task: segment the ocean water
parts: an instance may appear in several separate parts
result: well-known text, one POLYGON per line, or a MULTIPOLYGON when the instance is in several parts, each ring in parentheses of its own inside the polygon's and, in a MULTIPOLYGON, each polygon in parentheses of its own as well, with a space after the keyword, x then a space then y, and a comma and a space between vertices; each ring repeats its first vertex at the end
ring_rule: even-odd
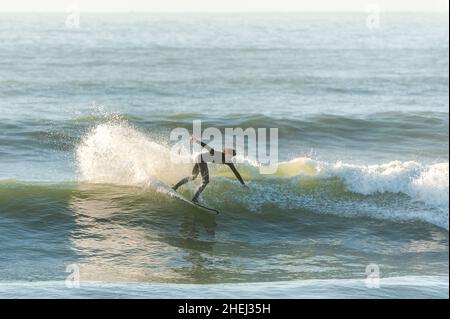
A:
MULTIPOLYGON (((172 297, 363 298, 448 298, 449 101, 448 14, 381 14, 379 30, 366 27, 366 14, 190 14, 82 14, 80 28, 66 28, 64 14, 0 14, 0 297, 13 298, 172 297), (203 203, 222 211, 216 216, 204 213, 168 195, 165 189, 190 172, 191 164, 178 165, 171 162, 169 132, 176 127, 192 128, 192 120, 202 120, 204 127, 279 128, 279 170, 273 175, 263 175, 251 160, 236 165, 252 189, 242 189, 227 168, 211 165, 211 181, 202 196, 203 203), (68 288, 64 281, 79 268, 80 288, 68 288), (367 272, 373 269, 380 278, 378 289, 367 284, 367 272)), ((199 181, 180 189, 181 194, 190 197, 199 181)))

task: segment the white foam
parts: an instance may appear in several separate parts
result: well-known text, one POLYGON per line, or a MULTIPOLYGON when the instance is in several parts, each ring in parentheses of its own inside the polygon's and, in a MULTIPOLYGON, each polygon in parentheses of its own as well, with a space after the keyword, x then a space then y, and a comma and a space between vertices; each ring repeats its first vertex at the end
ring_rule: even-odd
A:
POLYGON ((449 188, 448 184, 449 178, 449 163, 442 163, 429 165, 425 165, 412 161, 405 162, 393 161, 388 163, 377 165, 356 165, 340 163, 340 162, 333 165, 325 165, 325 171, 329 174, 337 175, 343 180, 349 191, 367 195, 377 193, 403 193, 409 196, 414 200, 418 200, 432 206, 448 212, 449 204, 448 205, 449 188))
POLYGON ((79 180, 94 183, 109 183, 123 185, 138 185, 147 184, 152 178, 167 183, 173 183, 176 179, 189 173, 190 165, 173 164, 170 160, 170 154, 167 148, 149 138, 125 122, 112 121, 98 125, 87 134, 76 149, 76 157, 79 180))
POLYGON ((427 167, 422 170, 420 175, 413 180, 408 190, 409 195, 431 205, 438 207, 448 212, 449 208, 449 163, 439 163, 427 167))
POLYGON ((311 175, 315 178, 321 178, 338 177, 343 181, 347 191, 365 195, 370 195, 378 193, 401 193, 409 196, 412 201, 418 201, 423 203, 434 209, 434 212, 413 212, 409 217, 420 217, 419 219, 435 224, 448 230, 449 226, 449 163, 424 164, 413 161, 393 161, 386 163, 374 165, 358 165, 340 162, 334 163, 315 161, 308 158, 299 158, 288 162, 294 167, 298 168, 300 162, 307 167, 301 166, 301 170, 297 172, 297 176, 305 175, 311 175), (312 169, 316 172, 311 174, 312 169))

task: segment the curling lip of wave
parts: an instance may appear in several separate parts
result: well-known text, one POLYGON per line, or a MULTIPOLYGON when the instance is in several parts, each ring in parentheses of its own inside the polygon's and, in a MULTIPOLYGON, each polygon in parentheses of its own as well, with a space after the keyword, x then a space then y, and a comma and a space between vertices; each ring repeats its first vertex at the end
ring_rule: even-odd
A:
MULTIPOLYGON (((449 177, 449 163, 440 163, 428 165, 424 165, 413 161, 404 162, 396 161, 378 165, 357 165, 338 162, 334 164, 319 162, 306 158, 308 159, 296 159, 290 162, 293 164, 306 162, 308 168, 314 167, 317 173, 314 175, 320 178, 335 176, 339 177, 345 184, 348 191, 368 195, 376 193, 403 193, 415 199, 448 212, 449 187, 448 183, 449 177)), ((304 172, 295 172, 297 173, 304 174, 304 172)))

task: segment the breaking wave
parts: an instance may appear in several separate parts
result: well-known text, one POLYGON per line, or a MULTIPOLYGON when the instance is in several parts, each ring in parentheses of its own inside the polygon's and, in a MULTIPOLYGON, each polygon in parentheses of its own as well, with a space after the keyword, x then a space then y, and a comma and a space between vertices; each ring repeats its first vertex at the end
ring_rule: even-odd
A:
MULTIPOLYGON (((393 161, 372 165, 365 165, 339 162, 328 162, 306 157, 299 157, 289 161, 279 163, 277 172, 271 175, 261 175, 258 166, 248 161, 237 165, 243 177, 254 187, 250 192, 237 194, 233 186, 232 173, 225 167, 212 165, 212 182, 204 196, 208 201, 219 201, 229 197, 245 205, 251 210, 260 209, 267 204, 276 204, 283 208, 309 208, 317 211, 342 215, 366 214, 376 218, 426 221, 448 229, 449 163, 426 164, 413 161, 393 161)), ((120 185, 145 186, 161 183, 168 185, 189 174, 192 164, 178 164, 171 161, 170 147, 159 141, 154 140, 125 121, 112 121, 98 125, 88 132, 76 149, 76 158, 79 181, 91 183, 104 183, 120 185)))

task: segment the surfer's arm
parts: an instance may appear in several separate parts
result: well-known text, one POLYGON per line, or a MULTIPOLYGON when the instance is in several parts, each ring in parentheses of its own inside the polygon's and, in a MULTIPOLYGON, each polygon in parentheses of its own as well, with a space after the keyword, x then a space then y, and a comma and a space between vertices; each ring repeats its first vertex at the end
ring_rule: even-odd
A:
POLYGON ((207 144, 203 142, 198 140, 195 136, 192 136, 192 140, 197 143, 201 145, 202 147, 206 149, 212 154, 214 153, 214 149, 207 144))
POLYGON ((237 170, 234 164, 232 163, 229 163, 225 165, 228 165, 233 172, 236 177, 244 187, 246 185, 241 176, 237 170))

